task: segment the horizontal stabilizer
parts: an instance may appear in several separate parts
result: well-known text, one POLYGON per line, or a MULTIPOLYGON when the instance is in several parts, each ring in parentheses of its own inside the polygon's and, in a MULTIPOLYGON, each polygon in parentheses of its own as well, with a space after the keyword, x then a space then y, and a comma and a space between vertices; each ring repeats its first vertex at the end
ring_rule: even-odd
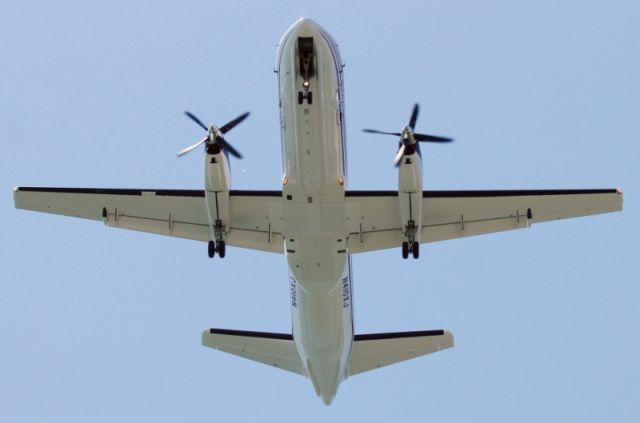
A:
POLYGON ((247 331, 220 329, 213 328, 204 331, 202 335, 202 344, 209 347, 252 360, 290 371, 297 374, 305 375, 305 371, 291 334, 285 334, 247 331))
POLYGON ((448 331, 442 330, 403 332, 355 335, 346 375, 350 376, 434 352, 453 347, 454 343, 452 334, 448 331))

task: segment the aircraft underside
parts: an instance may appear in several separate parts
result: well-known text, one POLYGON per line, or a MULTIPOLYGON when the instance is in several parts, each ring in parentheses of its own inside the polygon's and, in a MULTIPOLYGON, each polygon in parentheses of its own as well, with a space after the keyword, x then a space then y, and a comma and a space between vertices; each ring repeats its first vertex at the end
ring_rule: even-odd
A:
POLYGON ((284 254, 288 264, 292 333, 270 333, 212 328, 202 332, 203 345, 309 377, 318 395, 330 405, 342 380, 357 374, 454 346, 451 332, 440 330, 354 335, 351 255, 388 248, 396 248, 403 259, 419 259, 420 244, 529 227, 534 223, 622 210, 622 191, 615 189, 464 191, 424 191, 420 142, 448 143, 450 138, 414 132, 420 108, 415 104, 407 125, 399 132, 365 130, 370 133, 395 136, 399 144, 394 162, 398 170, 398 189, 393 191, 356 191, 348 189, 344 103, 343 67, 336 43, 326 31, 309 19, 300 19, 289 28, 280 41, 276 62, 283 158, 282 189, 271 191, 230 190, 229 156, 243 157, 226 139, 226 134, 250 115, 246 112, 222 126, 206 125, 190 112, 186 115, 207 132, 201 141, 178 152, 179 157, 204 146, 204 190, 186 190, 19 187, 14 190, 15 207, 102 221, 108 226, 206 242, 208 257, 219 259, 228 256, 227 246, 284 254))

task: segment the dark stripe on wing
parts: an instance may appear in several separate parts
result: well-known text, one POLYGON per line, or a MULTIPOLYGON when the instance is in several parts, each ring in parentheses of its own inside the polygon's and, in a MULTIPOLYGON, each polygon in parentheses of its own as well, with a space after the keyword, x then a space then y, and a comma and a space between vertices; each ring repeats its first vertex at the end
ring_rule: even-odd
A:
POLYGON ((293 341, 293 336, 290 334, 278 333, 264 332, 237 330, 225 329, 211 328, 208 333, 215 334, 224 335, 239 336, 261 338, 276 339, 293 341))

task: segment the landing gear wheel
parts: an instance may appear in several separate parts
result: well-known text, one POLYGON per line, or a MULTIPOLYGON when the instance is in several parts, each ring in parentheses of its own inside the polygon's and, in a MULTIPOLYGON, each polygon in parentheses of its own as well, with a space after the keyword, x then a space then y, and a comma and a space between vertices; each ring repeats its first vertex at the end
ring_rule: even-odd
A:
POLYGON ((216 249, 215 242, 213 241, 209 241, 208 244, 208 254, 209 258, 214 258, 216 249))
POLYGON ((219 241, 217 244, 217 250, 220 258, 224 258, 226 253, 226 245, 224 241, 219 241))
POLYGON ((419 245, 421 245, 417 242, 413 242, 412 249, 413 258, 415 259, 419 258, 419 245))
POLYGON ((402 257, 403 259, 407 259, 409 254, 409 245, 406 241, 402 243, 402 257))
POLYGON ((298 103, 300 106, 303 102, 303 94, 300 90, 298 93, 298 103))
POLYGON ((312 92, 308 92, 307 95, 307 104, 310 105, 312 104, 312 92))

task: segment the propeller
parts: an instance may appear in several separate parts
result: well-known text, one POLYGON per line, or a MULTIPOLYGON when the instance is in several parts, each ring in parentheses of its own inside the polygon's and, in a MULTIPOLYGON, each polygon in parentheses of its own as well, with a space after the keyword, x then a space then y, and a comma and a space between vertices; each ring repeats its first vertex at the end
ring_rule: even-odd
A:
POLYGON ((231 121, 220 127, 218 127, 212 124, 208 127, 197 117, 189 111, 183 112, 192 120, 206 131, 208 132, 207 136, 198 142, 190 146, 185 148, 177 153, 177 157, 180 157, 190 152, 203 144, 210 146, 218 145, 223 149, 227 150, 231 155, 241 160, 242 155, 232 146, 226 141, 223 135, 235 127, 249 116, 249 111, 237 117, 231 121))
POLYGON ((402 132, 389 132, 370 129, 364 129, 363 132, 376 134, 391 135, 400 137, 400 145, 399 150, 394 160, 395 166, 398 166, 406 149, 415 146, 416 142, 428 142, 445 143, 452 142, 453 138, 439 136, 416 133, 414 131, 419 112, 419 105, 416 103, 413 108, 411 116, 407 125, 403 128, 402 132))

